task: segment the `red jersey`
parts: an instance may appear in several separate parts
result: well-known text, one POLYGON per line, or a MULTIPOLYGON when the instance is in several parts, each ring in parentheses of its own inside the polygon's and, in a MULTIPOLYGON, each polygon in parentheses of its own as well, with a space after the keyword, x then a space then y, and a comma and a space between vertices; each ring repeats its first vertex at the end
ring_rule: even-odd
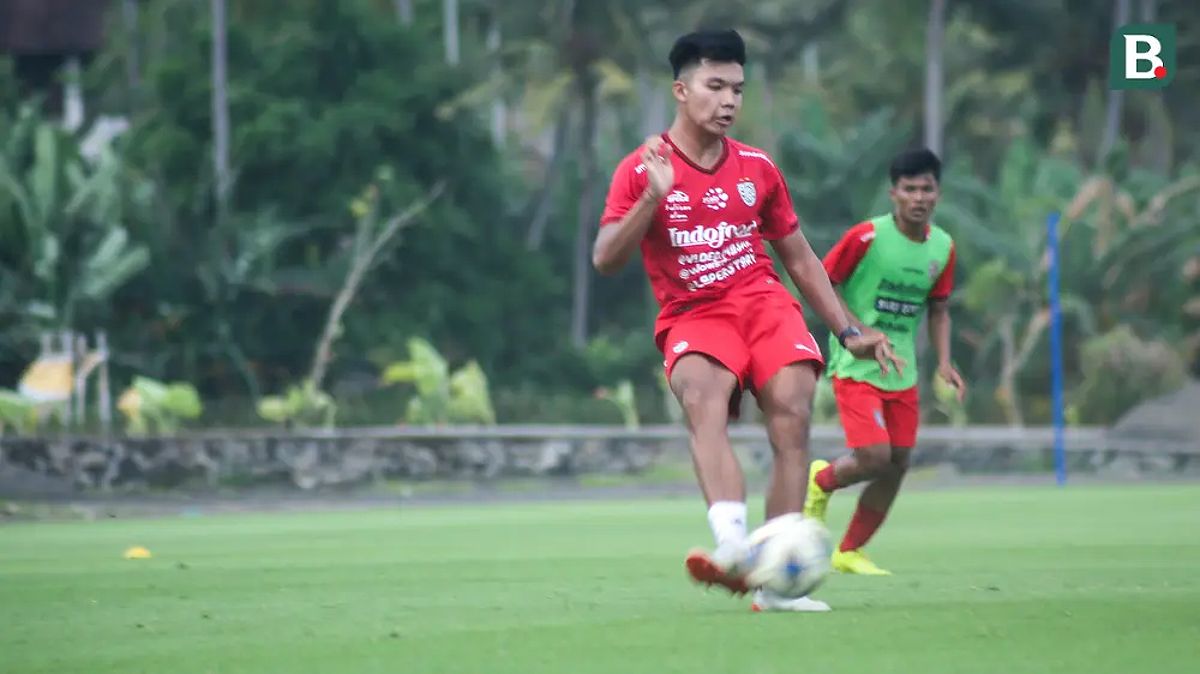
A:
MULTIPOLYGON (((643 262, 660 309, 655 331, 659 336, 672 324, 672 318, 695 302, 720 298, 759 279, 770 278, 779 281, 763 241, 783 238, 798 229, 798 220, 783 176, 766 152, 727 138, 723 140, 723 154, 710 170, 695 165, 663 134, 664 141, 671 144, 675 184, 660 205, 641 244, 643 262)), ((601 221, 601 227, 620 221, 642 195, 648 182, 640 148, 623 159, 614 172, 601 221)))

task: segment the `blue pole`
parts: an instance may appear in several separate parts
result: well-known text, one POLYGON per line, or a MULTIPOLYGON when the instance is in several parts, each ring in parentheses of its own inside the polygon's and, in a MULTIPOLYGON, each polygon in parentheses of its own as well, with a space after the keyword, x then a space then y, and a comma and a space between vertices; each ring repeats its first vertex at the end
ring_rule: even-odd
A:
POLYGON ((1063 374, 1060 300, 1059 296, 1060 278, 1058 225, 1060 216, 1056 211, 1047 217, 1047 248, 1049 256, 1048 289, 1050 312, 1050 327, 1054 440, 1054 453, 1056 481, 1060 487, 1066 484, 1066 465, 1064 431, 1063 374))

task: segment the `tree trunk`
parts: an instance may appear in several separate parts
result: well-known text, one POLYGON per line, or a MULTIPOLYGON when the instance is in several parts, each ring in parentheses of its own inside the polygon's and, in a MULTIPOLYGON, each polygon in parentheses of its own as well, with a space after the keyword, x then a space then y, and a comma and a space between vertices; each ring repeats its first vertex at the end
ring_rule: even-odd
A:
POLYGON ((652 76, 645 71, 640 69, 636 76, 636 84, 641 105, 641 121, 639 142, 645 137, 664 132, 668 127, 669 123, 667 105, 667 98, 652 76))
MULTIPOLYGON (((1172 117, 1170 108, 1165 104, 1162 90, 1144 90, 1138 93, 1148 98, 1146 111, 1147 127, 1145 136, 1141 142, 1139 164, 1150 168, 1161 174, 1167 175, 1172 173, 1174 153, 1176 148, 1175 131, 1176 126, 1172 117)), ((1157 16, 1157 0, 1141 0, 1139 7, 1139 20, 1143 23, 1155 23, 1157 16)))
MULTIPOLYGON (((1102 164, 1114 148, 1120 133, 1124 91, 1119 89, 1111 89, 1108 94, 1104 124, 1099 151, 1097 157, 1098 164, 1102 164)), ((1125 24, 1129 23, 1131 6, 1129 0, 1114 0, 1113 20, 1114 30, 1125 24)))
MULTIPOLYGON (((491 131, 493 142, 497 147, 502 148, 506 145, 507 133, 507 108, 502 88, 496 94, 491 107, 491 131)), ((493 77, 499 80, 503 74, 501 56, 502 36, 498 11, 492 11, 490 18, 487 40, 487 48, 493 59, 493 77)))
POLYGON ((107 436, 111 432, 112 418, 112 409, 109 367, 110 355, 106 333, 102 331, 97 334, 97 352, 100 358, 98 378, 98 415, 102 433, 107 436))
POLYGON ((138 9, 137 0, 123 0, 122 9, 122 17, 127 40, 125 58, 126 74, 130 97, 129 110, 137 109, 140 87, 140 75, 138 9))
POLYGON ((320 390, 329 364, 332 359, 332 345, 340 333, 341 319, 357 292, 363 279, 387 243, 402 229, 410 224, 440 196, 445 187, 445 182, 438 182, 426 197, 390 219, 384 224, 379 233, 362 252, 362 254, 351 261, 351 267, 338 294, 331 306, 322 333, 315 350, 309 376, 314 389, 320 390))
POLYGON ((394 0, 394 4, 397 17, 401 25, 408 27, 412 25, 414 20, 412 0, 394 0))
POLYGON ((227 91, 226 6, 225 0, 211 0, 212 45, 211 49, 212 71, 212 115, 214 150, 213 154, 216 206, 218 222, 224 222, 228 209, 229 192, 231 185, 229 157, 230 125, 227 91))
POLYGON ((760 85, 762 93, 762 99, 765 119, 763 143, 766 151, 770 154, 776 154, 778 147, 778 137, 774 130, 776 126, 774 118, 775 104, 775 99, 772 82, 773 78, 772 69, 764 63, 759 72, 762 74, 760 85))
POLYGON ((548 222, 553 212, 553 198, 556 193, 556 188, 560 183, 560 177, 569 144, 569 134, 571 118, 571 106, 565 103, 555 126, 550 157, 543 182, 537 196, 526 239, 527 250, 534 251, 540 249, 543 243, 548 222))
POLYGON ((940 155, 943 148, 943 77, 944 51, 943 47, 945 23, 946 0, 931 0, 928 18, 926 40, 926 70, 924 100, 924 140, 926 147, 940 155))
POLYGON ((1155 22, 1157 15, 1157 0, 1141 0, 1140 6, 1139 19, 1142 23, 1151 23, 1155 22))
POLYGON ((802 62, 805 82, 810 85, 819 85, 820 81, 820 71, 819 48, 818 43, 814 41, 806 44, 802 52, 802 62))
POLYGON ((460 61, 458 0, 443 0, 443 31, 446 62, 451 65, 458 65, 460 61))
POLYGON ((85 116, 85 106, 82 85, 82 70, 79 58, 75 56, 69 56, 64 67, 62 106, 63 112, 62 123, 65 128, 72 132, 76 131, 82 126, 85 116))
POLYGON ((574 286, 570 333, 573 346, 581 349, 586 345, 588 334, 588 311, 591 274, 591 242, 595 217, 593 205, 596 189, 596 173, 595 140, 597 120, 596 82, 591 73, 585 71, 577 75, 582 111, 580 135, 580 168, 581 188, 579 204, 574 261, 574 286))
POLYGON ((1049 309, 1038 309, 1030 318, 1018 344, 1015 335, 1016 314, 1010 314, 1001 321, 1000 328, 1003 361, 997 391, 997 397, 1011 426, 1024 426, 1019 394, 1016 378, 1024 368, 1033 354, 1040 339, 1050 321, 1049 309))
POLYGON ((999 327, 1002 361, 996 393, 997 401, 1004 413, 1006 420, 1010 426, 1017 427, 1024 426, 1015 382, 1016 374, 1014 324, 1015 316, 1007 316, 1001 323, 999 327))

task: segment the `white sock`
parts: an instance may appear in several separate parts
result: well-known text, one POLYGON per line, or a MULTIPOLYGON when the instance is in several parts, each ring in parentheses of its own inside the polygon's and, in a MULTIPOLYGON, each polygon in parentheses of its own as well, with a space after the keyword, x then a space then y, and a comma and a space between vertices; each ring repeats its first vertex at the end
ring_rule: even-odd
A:
POLYGON ((728 501, 713 502, 708 511, 708 518, 713 535, 718 547, 727 542, 739 542, 745 539, 747 535, 747 507, 744 502, 728 501))

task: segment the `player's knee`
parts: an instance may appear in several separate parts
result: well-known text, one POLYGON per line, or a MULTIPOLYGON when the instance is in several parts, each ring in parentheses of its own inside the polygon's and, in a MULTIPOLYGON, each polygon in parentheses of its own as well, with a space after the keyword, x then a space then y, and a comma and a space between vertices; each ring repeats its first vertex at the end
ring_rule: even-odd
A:
POLYGON ((807 402, 796 399, 773 403, 767 411, 768 423, 778 427, 785 428, 790 432, 798 434, 802 437, 807 437, 811 418, 811 407, 807 402))
POLYGON ((910 466, 911 448, 901 447, 893 447, 891 455, 891 465, 894 471, 901 476, 906 473, 910 466))
POLYGON ((680 404, 689 422, 693 427, 724 420, 728 417, 728 409, 730 392, 719 386, 685 385, 679 392, 678 396, 680 404))
POLYGON ((855 456, 861 468, 873 475, 881 475, 892 470, 891 447, 884 444, 861 447, 855 452, 855 456))

